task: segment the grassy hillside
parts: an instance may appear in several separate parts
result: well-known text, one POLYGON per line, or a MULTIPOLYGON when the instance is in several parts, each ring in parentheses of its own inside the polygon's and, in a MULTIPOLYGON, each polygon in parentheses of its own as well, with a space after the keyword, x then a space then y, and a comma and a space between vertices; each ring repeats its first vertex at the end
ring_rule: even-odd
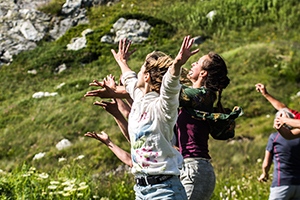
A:
MULTIPOLYGON (((201 35, 205 39, 204 43, 194 48, 199 48, 200 52, 189 60, 185 67, 189 69, 191 63, 210 51, 214 51, 222 55, 228 66, 231 83, 223 92, 223 105, 232 109, 235 105, 242 106, 245 115, 237 120, 236 140, 228 141, 217 141, 210 138, 209 147, 217 177, 217 185, 212 199, 267 199, 270 183, 260 184, 257 179, 261 172, 261 162, 269 134, 275 131, 272 127, 275 111, 271 105, 255 90, 255 84, 259 82, 265 84, 269 92, 278 99, 295 110, 300 110, 300 96, 296 96, 300 85, 300 38, 297 24, 300 20, 300 3, 296 0, 228 0, 194 1, 190 0, 174 1, 168 0, 146 1, 135 1, 123 0, 111 7, 101 6, 88 9, 89 24, 81 25, 70 30, 56 42, 41 41, 36 49, 15 56, 12 65, 0 67, 0 92, 0 170, 0 196, 2 200, 9 196, 24 199, 95 199, 105 197, 112 199, 132 199, 134 192, 132 191, 133 181, 131 174, 105 175, 122 164, 106 147, 95 140, 83 136, 88 131, 106 131, 118 145, 129 151, 129 146, 113 119, 102 108, 92 105, 96 98, 83 98, 86 92, 96 88, 88 85, 95 79, 102 80, 107 74, 112 74, 119 78, 120 70, 110 52, 111 48, 117 49, 116 45, 100 44, 100 37, 109 32, 112 25, 119 17, 145 19, 154 27, 148 40, 140 45, 133 45, 138 51, 132 55, 129 65, 135 71, 139 70, 146 55, 153 50, 160 50, 174 57, 179 49, 184 36, 188 34, 193 37, 201 35), (87 28, 94 30, 94 34, 88 36, 88 47, 78 51, 67 51, 66 46, 72 38, 80 35, 87 28), (38 91, 49 92, 58 92, 57 96, 36 99, 31 96, 38 91), (60 151, 54 146, 64 138, 71 141, 72 147, 60 151), (78 188, 71 191, 63 190, 64 185, 58 185, 71 180, 78 188), (56 67, 65 62, 67 70, 60 74, 54 73, 56 67), (211 22, 206 16, 212 10, 218 11, 211 22), (47 154, 41 159, 33 160, 34 155, 43 152, 47 154), (37 74, 28 74, 27 70, 37 70, 37 74), (55 184, 50 181, 57 181, 58 187, 49 187, 55 184), (61 88, 56 87, 64 83, 61 88)), ((54 14, 60 14, 55 5, 61 5, 63 1, 55 0, 40 10, 54 14)))

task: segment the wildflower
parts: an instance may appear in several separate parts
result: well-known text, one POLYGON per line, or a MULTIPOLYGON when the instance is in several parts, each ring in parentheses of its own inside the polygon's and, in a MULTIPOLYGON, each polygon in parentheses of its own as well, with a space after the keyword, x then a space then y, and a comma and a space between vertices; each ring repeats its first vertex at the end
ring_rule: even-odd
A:
POLYGON ((44 178, 45 179, 49 177, 50 176, 46 173, 41 173, 43 174, 39 174, 39 175, 40 178, 44 178))
POLYGON ((81 186, 77 189, 80 190, 84 190, 89 187, 88 185, 84 185, 82 186, 81 186))
POLYGON ((75 183, 76 179, 71 179, 73 180, 68 180, 61 184, 64 185, 70 185, 75 183))
POLYGON ((82 182, 78 185, 81 186, 87 185, 86 184, 86 182, 82 182))
POLYGON ((64 191, 71 191, 75 185, 73 184, 71 185, 70 185, 64 188, 64 191))
POLYGON ((51 181, 50 183, 51 185, 60 184, 60 182, 56 181, 51 181))
POLYGON ((26 173, 28 174, 23 174, 20 176, 24 177, 28 177, 32 174, 26 173))
POLYGON ((48 189, 54 190, 58 187, 55 185, 51 185, 47 187, 49 188, 48 189))
POLYGON ((257 163, 261 163, 262 161, 261 157, 260 159, 259 157, 257 160, 257 163))
POLYGON ((58 162, 62 162, 68 160, 66 158, 62 157, 58 159, 58 162))
POLYGON ((267 116, 266 114, 266 118, 270 118, 270 117, 269 113, 267 116))
POLYGON ((31 171, 35 171, 37 169, 34 167, 30 167, 29 171, 30 170, 31 171))
POLYGON ((232 198, 236 195, 236 191, 233 191, 231 194, 232 198))
POLYGON ((79 160, 85 157, 83 156, 85 155, 80 155, 76 158, 75 159, 75 160, 79 160))
POLYGON ((222 198, 223 197, 223 193, 221 191, 220 193, 220 197, 222 198))
POLYGON ((62 83, 56 87, 58 89, 65 85, 64 81, 63 83, 62 83))
POLYGON ((68 193, 64 193, 61 195, 66 196, 70 196, 71 194, 67 192, 68 193))

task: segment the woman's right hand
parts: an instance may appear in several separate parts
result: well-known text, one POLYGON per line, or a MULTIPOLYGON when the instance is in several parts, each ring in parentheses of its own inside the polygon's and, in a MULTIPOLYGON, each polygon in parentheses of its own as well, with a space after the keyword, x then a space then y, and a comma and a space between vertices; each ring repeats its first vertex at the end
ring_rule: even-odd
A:
POLYGON ((129 41, 127 47, 126 44, 127 38, 123 39, 122 38, 119 42, 119 50, 117 54, 114 49, 111 49, 111 51, 115 59, 118 63, 127 63, 128 60, 131 54, 132 54, 137 50, 135 49, 130 52, 128 52, 131 44, 131 41, 129 41))
POLYGON ((98 134, 94 132, 93 133, 89 132, 86 133, 85 136, 90 137, 96 139, 100 141, 106 145, 108 146, 110 141, 110 139, 108 135, 103 131, 100 132, 103 134, 98 134))
POLYGON ((264 85, 260 83, 259 83, 255 85, 256 87, 257 92, 263 93, 261 94, 263 95, 267 94, 267 89, 266 91, 265 85, 264 85))

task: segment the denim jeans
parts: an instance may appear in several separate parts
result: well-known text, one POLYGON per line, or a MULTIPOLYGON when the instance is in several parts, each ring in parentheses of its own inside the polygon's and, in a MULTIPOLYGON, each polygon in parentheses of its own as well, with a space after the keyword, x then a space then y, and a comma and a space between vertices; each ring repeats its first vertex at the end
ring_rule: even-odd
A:
POLYGON ((289 185, 285 186, 281 186, 271 187, 270 189, 270 193, 269 200, 300 200, 300 185, 289 185))
POLYGON ((161 183, 152 185, 142 186, 135 184, 134 187, 135 192, 136 200, 186 200, 187 198, 186 193, 178 177, 174 175, 173 177, 161 183))
POLYGON ((214 191, 216 179, 213 167, 209 161, 208 159, 198 158, 185 158, 184 160, 183 167, 181 171, 180 179, 185 189, 189 200, 209 200, 212 195, 213 191, 214 191))

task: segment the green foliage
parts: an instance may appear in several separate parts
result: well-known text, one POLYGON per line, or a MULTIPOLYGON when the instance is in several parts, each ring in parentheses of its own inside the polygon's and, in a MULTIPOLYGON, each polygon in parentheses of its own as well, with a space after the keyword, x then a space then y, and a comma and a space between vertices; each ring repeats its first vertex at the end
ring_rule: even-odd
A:
POLYGON ((47 13, 48 14, 60 16, 61 15, 61 11, 62 7, 65 2, 64 0, 53 0, 49 2, 49 3, 38 8, 38 10, 44 13, 47 13))
POLYGON ((81 37, 82 37, 81 33, 90 26, 87 24, 78 24, 80 25, 71 28, 67 30, 67 32, 56 41, 54 42, 60 45, 67 46, 65 45, 69 44, 72 38, 81 37))

